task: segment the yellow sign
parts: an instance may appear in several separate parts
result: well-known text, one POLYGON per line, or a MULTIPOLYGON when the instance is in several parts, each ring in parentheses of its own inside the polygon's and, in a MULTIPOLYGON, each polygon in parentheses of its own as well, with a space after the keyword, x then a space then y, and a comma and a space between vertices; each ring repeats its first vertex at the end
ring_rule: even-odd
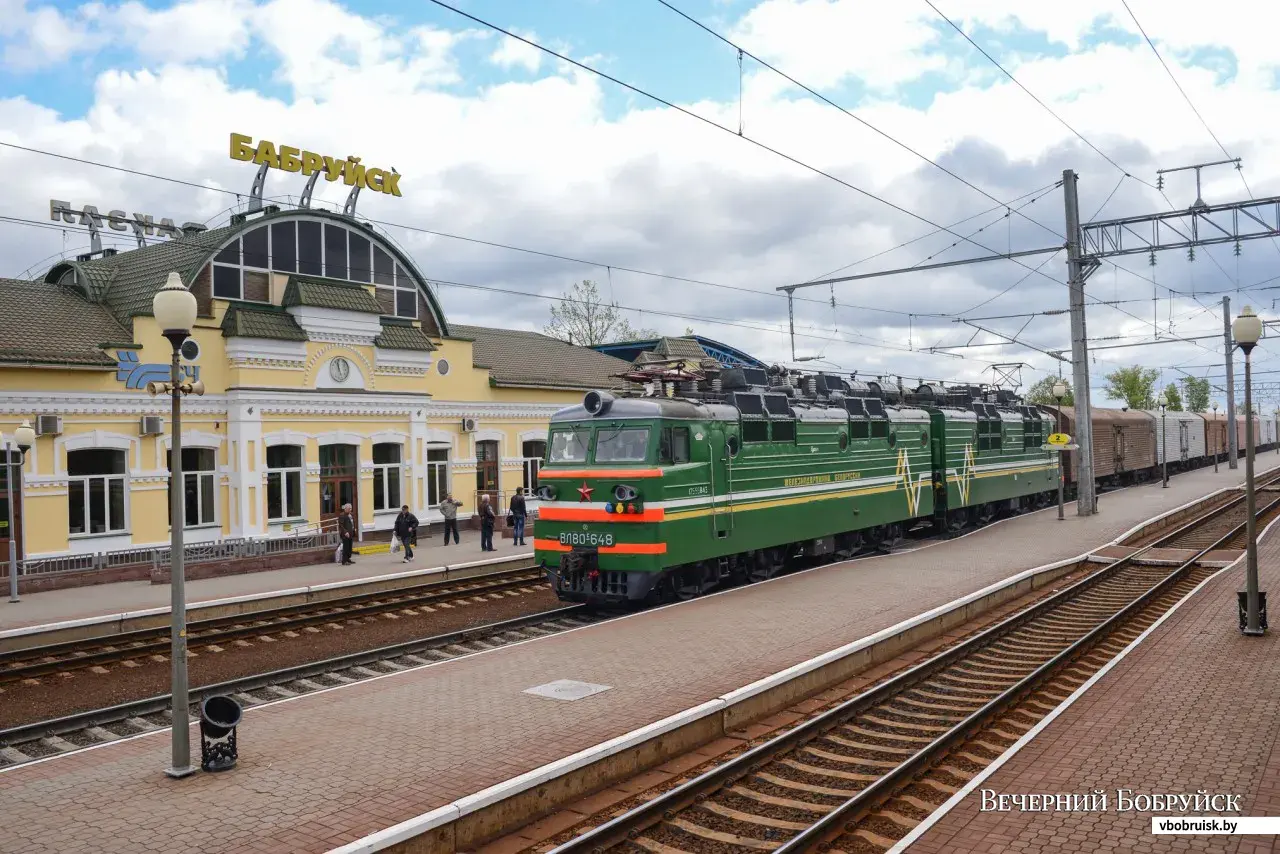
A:
POLYGON ((1055 446, 1064 446, 1070 444, 1071 440, 1069 434, 1057 433, 1047 436, 1047 444, 1055 446))
POLYGON ((347 186, 357 186, 399 197, 403 196, 398 187, 400 174, 393 169, 389 171, 377 168, 368 168, 361 164, 358 157, 336 158, 321 155, 289 146, 278 146, 267 140, 260 140, 255 148, 252 137, 235 133, 230 133, 230 158, 309 176, 320 171, 331 182, 341 178, 347 186))

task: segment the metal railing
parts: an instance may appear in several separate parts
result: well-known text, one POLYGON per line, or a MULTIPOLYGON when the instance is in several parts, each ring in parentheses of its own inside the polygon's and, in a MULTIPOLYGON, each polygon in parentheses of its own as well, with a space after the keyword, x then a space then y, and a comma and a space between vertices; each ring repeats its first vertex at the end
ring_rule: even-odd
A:
POLYGON ((491 496, 490 500, 495 512, 500 519, 505 517, 508 511, 511 498, 518 494, 523 495, 526 500, 526 510, 529 518, 536 518, 537 501, 536 496, 529 490, 519 487, 511 490, 496 491, 476 491, 473 495, 472 511, 478 514, 480 503, 480 495, 487 494, 491 496))
MULTIPOLYGON (((285 536, 256 538, 232 538, 185 544, 183 550, 184 562, 188 564, 241 559, 305 551, 322 548, 337 548, 339 537, 337 531, 324 524, 314 523, 285 536)), ((80 571, 98 571, 125 566, 148 565, 158 569, 170 562, 170 549, 166 547, 152 548, 132 548, 91 553, 24 560, 19 563, 19 576, 46 575, 80 571)))

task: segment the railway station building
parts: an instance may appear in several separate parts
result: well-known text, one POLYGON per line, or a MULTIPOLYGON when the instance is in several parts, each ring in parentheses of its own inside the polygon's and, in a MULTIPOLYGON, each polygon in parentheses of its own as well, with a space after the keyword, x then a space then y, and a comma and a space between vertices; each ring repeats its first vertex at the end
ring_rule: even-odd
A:
MULTIPOLYGON (((504 508, 512 493, 534 489, 552 412, 580 400, 584 389, 616 386, 628 362, 535 333, 449 324, 434 289, 394 241, 361 220, 319 210, 267 208, 209 230, 186 229, 165 240, 128 251, 95 253, 55 264, 38 281, 0 280, 0 438, 7 438, 26 419, 38 435, 25 460, 15 526, 25 559, 33 560, 168 547, 169 398, 149 396, 146 383, 169 379, 171 349, 150 315, 153 297, 174 270, 197 297, 200 315, 181 356, 185 374, 204 383, 204 395, 184 397, 182 419, 186 542, 286 536, 317 527, 353 503, 362 539, 387 531, 403 503, 424 520, 441 520, 438 504, 447 491, 463 504, 458 517, 469 518, 483 491, 504 508)), ((7 517, 4 484, 0 481, 0 520, 7 517)), ((3 526, 0 554, 7 554, 8 525, 3 526)))

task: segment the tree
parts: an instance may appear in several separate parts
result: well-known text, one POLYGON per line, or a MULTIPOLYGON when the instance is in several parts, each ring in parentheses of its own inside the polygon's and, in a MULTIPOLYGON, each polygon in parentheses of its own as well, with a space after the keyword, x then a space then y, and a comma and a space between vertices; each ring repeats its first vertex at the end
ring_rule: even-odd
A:
POLYGON ((1119 368, 1106 376, 1107 383, 1104 392, 1108 399, 1125 401, 1129 409, 1151 409, 1155 407, 1153 389, 1160 373, 1155 369, 1147 369, 1137 365, 1126 368, 1119 368))
POLYGON ((1167 400, 1167 411, 1183 411, 1183 403, 1176 384, 1169 384, 1166 388, 1164 393, 1167 400))
MULTIPOLYGON (((1053 396, 1053 386, 1059 381, 1059 377, 1049 376, 1038 381, 1029 388, 1026 397, 1026 401, 1031 404, 1042 405, 1057 405, 1058 401, 1053 396)), ((1069 382, 1063 378, 1062 382, 1067 386, 1067 392, 1062 401, 1063 406, 1074 405, 1074 397, 1069 382)))
POLYGON ((589 280, 583 280, 564 293, 561 301, 550 308, 551 320, 543 329, 547 335, 564 340, 576 345, 585 346, 658 337, 658 333, 650 329, 633 329, 616 304, 603 302, 595 283, 589 280))
POLYGON ((1181 379, 1186 395, 1186 409, 1191 412, 1202 413, 1208 410, 1210 403, 1210 382, 1206 379, 1191 377, 1185 377, 1181 379))

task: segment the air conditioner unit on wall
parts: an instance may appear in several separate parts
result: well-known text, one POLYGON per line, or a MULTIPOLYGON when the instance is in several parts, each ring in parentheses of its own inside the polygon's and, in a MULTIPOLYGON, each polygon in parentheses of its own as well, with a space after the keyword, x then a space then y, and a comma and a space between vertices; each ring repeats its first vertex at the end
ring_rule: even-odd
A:
POLYGON ((462 432, 474 432, 476 429, 476 419, 472 418, 462 418, 462 432))
POLYGON ((36 433, 38 436, 51 435, 60 435, 63 431, 62 417, 55 415, 38 415, 36 422, 36 433))
POLYGON ((161 416, 143 415, 140 420, 140 434, 144 436, 153 435, 161 435, 163 431, 163 419, 161 416))

